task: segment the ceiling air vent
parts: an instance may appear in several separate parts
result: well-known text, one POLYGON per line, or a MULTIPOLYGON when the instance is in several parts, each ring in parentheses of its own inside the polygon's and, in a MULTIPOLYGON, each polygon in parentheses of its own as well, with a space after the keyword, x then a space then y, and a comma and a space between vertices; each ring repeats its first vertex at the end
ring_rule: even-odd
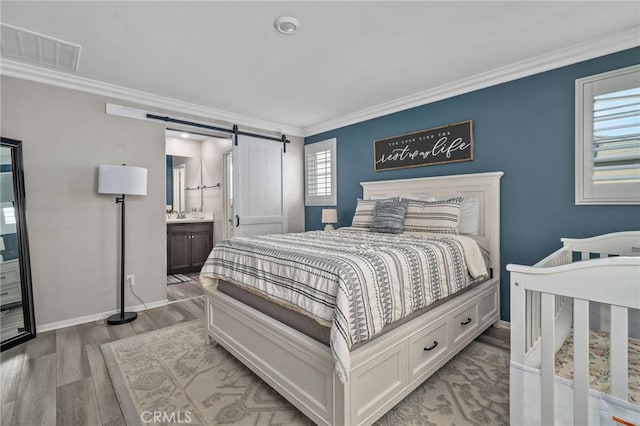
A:
POLYGON ((44 66, 58 70, 76 72, 78 67, 80 51, 80 45, 74 44, 3 23, 1 23, 1 53, 3 57, 10 58, 36 65, 44 66))

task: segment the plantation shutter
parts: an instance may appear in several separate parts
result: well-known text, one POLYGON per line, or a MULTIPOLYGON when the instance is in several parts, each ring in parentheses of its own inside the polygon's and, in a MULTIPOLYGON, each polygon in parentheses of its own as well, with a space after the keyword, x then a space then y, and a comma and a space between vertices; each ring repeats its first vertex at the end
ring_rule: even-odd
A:
POLYGON ((576 205, 596 204, 609 205, 640 204, 640 64, 587 77, 576 80, 576 205))
POLYGON ((593 167, 592 180, 596 182, 631 181, 640 179, 640 87, 635 87, 630 89, 612 92, 594 96, 593 115, 593 167))
POLYGON ((311 144, 305 146, 305 205, 320 205, 325 206, 332 205, 336 205, 336 172, 335 139, 325 141, 311 144))

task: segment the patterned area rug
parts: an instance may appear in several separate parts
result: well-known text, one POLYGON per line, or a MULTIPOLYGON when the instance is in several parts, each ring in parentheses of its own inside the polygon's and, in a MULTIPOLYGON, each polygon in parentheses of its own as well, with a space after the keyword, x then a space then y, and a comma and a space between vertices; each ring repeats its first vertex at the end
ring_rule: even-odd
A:
MULTIPOLYGON (((208 344, 203 323, 199 320, 101 345, 103 354, 127 424, 168 424, 183 423, 195 425, 312 425, 313 423, 219 345, 208 344)), ((509 356, 507 350, 475 341, 378 421, 376 425, 495 425, 508 423, 508 374, 509 356)))
POLYGON ((193 281, 197 281, 198 280, 197 275, 196 273, 194 278, 194 274, 189 275, 179 274, 174 274, 172 275, 168 275, 167 278, 167 285, 177 284, 179 283, 193 281))

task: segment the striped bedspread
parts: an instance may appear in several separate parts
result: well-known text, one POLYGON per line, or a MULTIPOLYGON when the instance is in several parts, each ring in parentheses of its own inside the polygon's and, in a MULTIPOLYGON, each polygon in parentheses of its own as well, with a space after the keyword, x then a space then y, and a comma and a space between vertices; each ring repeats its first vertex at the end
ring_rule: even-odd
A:
POLYGON ((347 382, 350 363, 349 350, 355 345, 370 339, 381 331, 383 327, 466 287, 473 279, 485 277, 487 273, 478 245, 470 238, 456 235, 451 236, 440 234, 400 235, 376 233, 348 228, 337 230, 235 238, 221 242, 214 247, 201 271, 202 275, 226 280, 306 315, 331 328, 331 349, 336 362, 336 372, 343 383, 347 382))

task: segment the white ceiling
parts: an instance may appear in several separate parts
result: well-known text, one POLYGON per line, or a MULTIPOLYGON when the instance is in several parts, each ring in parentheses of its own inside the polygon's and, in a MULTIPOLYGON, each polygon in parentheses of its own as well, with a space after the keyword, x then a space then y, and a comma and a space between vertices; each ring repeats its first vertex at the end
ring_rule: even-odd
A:
MULTIPOLYGON (((420 93, 449 85, 557 52, 571 52, 571 47, 593 42, 614 34, 640 28, 640 2, 589 1, 585 2, 498 1, 410 2, 341 2, 301 1, 291 2, 201 1, 193 2, 143 1, 139 2, 51 1, 40 2, 3 0, 0 5, 1 22, 81 45, 78 76, 259 120, 289 126, 309 135, 310 129, 321 129, 346 117, 420 93), (295 16, 301 23, 301 29, 293 36, 281 35, 273 29, 273 20, 282 15, 295 16)), ((640 44, 640 31, 635 42, 640 44)))

